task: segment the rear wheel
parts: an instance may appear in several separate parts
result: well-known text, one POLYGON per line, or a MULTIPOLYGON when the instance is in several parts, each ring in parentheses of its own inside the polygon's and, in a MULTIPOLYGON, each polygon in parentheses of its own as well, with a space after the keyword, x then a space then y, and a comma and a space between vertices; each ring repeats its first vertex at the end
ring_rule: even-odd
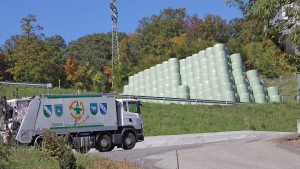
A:
POLYGON ((121 147, 125 150, 128 150, 133 148, 135 146, 136 142, 136 138, 134 134, 130 133, 126 133, 125 135, 124 133, 123 142, 123 147, 121 147))
POLYGON ((101 152, 111 151, 114 147, 112 141, 111 136, 107 134, 102 134, 98 136, 96 142, 96 149, 101 152))
POLYGON ((41 135, 37 137, 36 138, 34 141, 34 148, 40 149, 38 148, 43 148, 43 136, 41 135))

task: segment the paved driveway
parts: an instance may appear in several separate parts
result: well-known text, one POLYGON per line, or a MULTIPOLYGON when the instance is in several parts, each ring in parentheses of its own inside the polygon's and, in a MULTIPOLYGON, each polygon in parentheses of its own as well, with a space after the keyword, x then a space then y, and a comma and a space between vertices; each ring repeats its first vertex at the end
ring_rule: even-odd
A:
POLYGON ((268 132, 240 131, 238 132, 232 132, 210 133, 190 135, 164 136, 145 138, 145 142, 137 144, 135 149, 126 151, 119 149, 117 149, 111 152, 101 153, 97 152, 94 150, 90 151, 91 154, 123 160, 125 159, 140 164, 142 168, 156 168, 173 169, 178 168, 178 163, 180 169, 263 169, 296 169, 300 168, 300 150, 285 144, 279 143, 278 138, 285 137, 296 133, 268 132), (176 150, 178 155, 178 162, 177 160, 176 150))

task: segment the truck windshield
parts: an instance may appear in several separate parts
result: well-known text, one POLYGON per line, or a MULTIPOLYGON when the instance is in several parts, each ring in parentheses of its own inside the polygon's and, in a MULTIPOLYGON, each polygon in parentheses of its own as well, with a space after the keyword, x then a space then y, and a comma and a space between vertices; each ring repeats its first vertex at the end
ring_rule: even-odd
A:
POLYGON ((140 109, 139 104, 140 106, 139 102, 130 102, 129 100, 128 104, 129 112, 136 113, 140 113, 140 109))

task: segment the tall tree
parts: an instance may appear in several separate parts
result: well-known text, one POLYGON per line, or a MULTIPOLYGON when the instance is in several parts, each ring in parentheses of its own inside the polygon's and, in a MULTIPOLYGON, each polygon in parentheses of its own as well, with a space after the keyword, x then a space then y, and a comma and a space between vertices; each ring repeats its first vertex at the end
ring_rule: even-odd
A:
POLYGON ((150 17, 146 17, 141 20, 138 27, 136 31, 138 36, 139 45, 140 51, 139 56, 143 57, 148 54, 155 55, 160 58, 160 61, 163 61, 167 59, 165 50, 170 46, 169 40, 175 37, 180 35, 184 30, 183 23, 186 16, 186 12, 184 8, 174 9, 168 8, 161 11, 159 15, 154 15, 150 17))
POLYGON ((14 51, 9 56, 12 60, 14 64, 8 71, 13 74, 14 81, 36 82, 40 83, 44 83, 48 82, 57 83, 60 77, 56 75, 58 74, 59 69, 57 64, 57 58, 52 55, 53 51, 51 50, 53 49, 49 44, 44 41, 44 35, 37 32, 43 29, 40 25, 35 25, 36 19, 36 15, 31 14, 21 20, 21 27, 23 31, 23 35, 18 38, 14 46, 14 51))
POLYGON ((7 59, 7 55, 4 51, 0 51, 0 80, 3 80, 8 81, 12 80, 12 78, 11 73, 10 75, 7 71, 9 67, 9 63, 10 64, 8 57, 7 59))
POLYGON ((300 45, 299 39, 294 37, 299 36, 299 32, 300 12, 299 7, 300 9, 300 0, 246 0, 248 1, 240 0, 224 0, 229 5, 236 6, 241 9, 244 14, 247 18, 251 20, 255 20, 263 24, 263 34, 277 43, 279 37, 280 38, 285 34, 290 34, 292 40, 295 45, 300 45))

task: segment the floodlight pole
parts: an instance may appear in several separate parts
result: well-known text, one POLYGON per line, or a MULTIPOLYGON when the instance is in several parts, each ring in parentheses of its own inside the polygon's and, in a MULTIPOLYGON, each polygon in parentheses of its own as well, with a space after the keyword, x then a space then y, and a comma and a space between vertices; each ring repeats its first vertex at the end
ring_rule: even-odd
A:
POLYGON ((112 47, 111 45, 112 53, 112 87, 113 89, 114 81, 114 71, 115 67, 117 64, 120 65, 119 53, 118 38, 118 32, 117 25, 118 17, 118 13, 116 5, 116 0, 111 0, 110 3, 111 12, 112 26, 112 47))

